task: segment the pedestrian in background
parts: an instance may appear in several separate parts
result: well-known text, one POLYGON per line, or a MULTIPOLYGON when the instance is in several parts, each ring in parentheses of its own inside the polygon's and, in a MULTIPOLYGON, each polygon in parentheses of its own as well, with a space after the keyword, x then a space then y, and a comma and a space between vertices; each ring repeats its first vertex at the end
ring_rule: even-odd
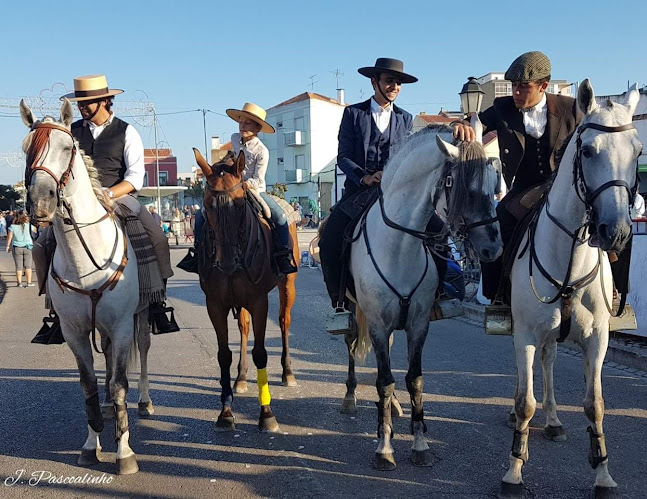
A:
POLYGON ((29 218, 27 214, 21 210, 14 219, 12 225, 9 227, 6 250, 8 252, 12 251, 16 270, 17 286, 22 286, 22 278, 24 273, 27 281, 24 287, 33 287, 36 285, 32 281, 32 254, 33 242, 31 234, 33 229, 29 222, 29 218))
POLYGON ((1 214, 0 212, 0 238, 6 238, 7 236, 7 231, 6 220, 3 211, 1 214))

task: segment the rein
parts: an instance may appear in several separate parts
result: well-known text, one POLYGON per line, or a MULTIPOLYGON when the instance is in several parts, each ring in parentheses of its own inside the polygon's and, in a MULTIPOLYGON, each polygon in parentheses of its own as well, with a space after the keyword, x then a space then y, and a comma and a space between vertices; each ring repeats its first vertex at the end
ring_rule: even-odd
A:
POLYGON ((576 245, 585 243, 588 239, 586 232, 591 219, 592 203, 604 190, 615 186, 625 188, 629 196, 629 200, 633 199, 638 187, 638 175, 632 188, 624 180, 616 179, 604 183, 592 192, 585 180, 582 162, 582 145, 581 134, 588 129, 592 129, 610 133, 615 133, 635 129, 634 123, 617 126, 606 126, 594 123, 587 123, 578 127, 576 142, 576 153, 573 162, 573 183, 577 196, 585 206, 586 212, 586 219, 584 223, 572 232, 563 225, 550 211, 549 195, 547 194, 543 208, 538 210, 529 227, 528 243, 519 255, 518 260, 525 254, 526 249, 530 249, 529 266, 529 275, 532 291, 539 302, 546 304, 551 304, 562 298, 561 309, 562 319, 560 325, 560 333, 559 342, 563 342, 570 332, 571 316, 571 302, 573 294, 582 287, 600 271, 602 291, 606 308, 611 316, 617 317, 623 314, 627 295, 622 295, 618 311, 615 315, 605 293, 602 266, 602 250, 598 248, 598 259, 593 269, 587 274, 574 282, 570 283, 576 245), (565 277, 560 284, 541 264, 536 251, 535 244, 536 227, 541 213, 545 209, 548 219, 571 239, 571 248, 565 277), (546 300, 540 297, 535 285, 533 274, 533 261, 545 279, 558 290, 553 298, 546 300))

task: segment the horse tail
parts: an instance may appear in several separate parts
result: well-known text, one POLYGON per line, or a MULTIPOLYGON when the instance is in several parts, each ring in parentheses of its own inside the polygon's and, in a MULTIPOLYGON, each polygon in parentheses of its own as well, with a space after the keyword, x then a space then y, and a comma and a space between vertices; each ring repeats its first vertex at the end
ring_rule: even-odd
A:
POLYGON ((138 365, 138 339, 140 332, 140 313, 135 313, 133 319, 134 317, 133 326, 133 337, 131 342, 128 356, 127 371, 128 376, 137 369, 138 365))
POLYGON ((372 347, 369 330, 368 320, 360 307, 356 302, 355 317, 357 332, 357 340, 355 352, 355 360, 360 364, 364 363, 367 355, 370 351, 372 347))

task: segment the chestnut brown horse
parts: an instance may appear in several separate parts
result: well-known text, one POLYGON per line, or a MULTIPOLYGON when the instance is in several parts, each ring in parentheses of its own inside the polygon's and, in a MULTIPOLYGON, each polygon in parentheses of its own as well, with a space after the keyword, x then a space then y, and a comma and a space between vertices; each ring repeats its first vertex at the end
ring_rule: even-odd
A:
MULTIPOLYGON (((229 347, 227 316, 231 310, 239 314, 238 323, 241 336, 241 354, 234 389, 237 393, 247 392, 247 345, 251 319, 254 335, 253 360, 258 372, 257 380, 260 406, 259 430, 274 432, 280 429, 270 407, 270 395, 267 377, 267 353, 264 345, 268 310, 268 293, 278 285, 280 301, 279 321, 283 345, 281 361, 283 367, 282 380, 286 386, 296 386, 296 381, 292 372, 289 351, 290 312, 296 297, 295 285, 296 273, 279 277, 273 263, 273 242, 270 225, 259 217, 246 198, 247 187, 242 177, 245 167, 245 159, 242 151, 237 158, 231 152, 220 162, 210 166, 195 147, 195 158, 203 172, 207 182, 203 204, 207 222, 198 257, 201 288, 205 294, 208 313, 217 335, 218 347, 218 361, 221 369, 222 409, 215 426, 222 431, 235 429, 232 409, 233 395, 230 376, 232 353, 229 347)), ((296 226, 293 222, 290 226, 290 235, 295 261, 299 259, 296 226)))

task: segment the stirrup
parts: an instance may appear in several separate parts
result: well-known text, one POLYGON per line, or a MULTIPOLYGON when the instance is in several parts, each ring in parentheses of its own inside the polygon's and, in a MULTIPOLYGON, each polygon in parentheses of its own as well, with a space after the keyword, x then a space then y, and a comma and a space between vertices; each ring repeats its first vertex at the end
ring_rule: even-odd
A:
POLYGON ((353 314, 349 310, 344 309, 343 304, 338 304, 333 315, 328 317, 326 320, 326 330, 333 335, 340 335, 354 332, 356 326, 353 314))
POLYGON ((164 303, 156 305, 151 305, 150 313, 151 317, 152 333, 156 335, 159 334, 163 334, 180 331, 180 328, 177 323, 174 316, 174 307, 166 307, 164 303), (170 312, 170 319, 166 314, 170 312))
POLYGON ((31 341, 30 343, 48 345, 57 345, 65 343, 65 340, 62 334, 59 320, 55 313, 50 313, 49 317, 43 318, 43 324, 36 336, 31 341))
POLYGON ((493 304, 485 307, 485 332, 489 335, 513 335, 513 324, 512 320, 511 307, 502 303, 502 302, 496 299, 493 304))

